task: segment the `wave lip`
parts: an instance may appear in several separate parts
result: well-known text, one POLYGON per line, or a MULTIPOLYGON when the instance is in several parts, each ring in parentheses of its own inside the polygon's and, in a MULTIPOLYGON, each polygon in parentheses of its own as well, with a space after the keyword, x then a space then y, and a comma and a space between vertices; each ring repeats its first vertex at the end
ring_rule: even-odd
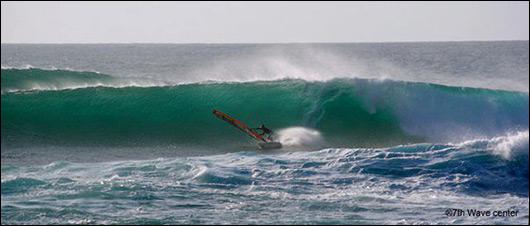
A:
MULTIPOLYGON (((41 67, 35 67, 29 64, 21 67, 2 66, 2 93, 47 90, 52 90, 56 91, 74 89, 100 87, 118 88, 135 87, 162 87, 193 84, 217 84, 221 83, 226 84, 251 83, 264 82, 293 81, 297 80, 307 82, 317 83, 319 82, 324 83, 331 82, 335 80, 368 80, 376 82, 394 81, 398 81, 414 84, 429 84, 431 83, 417 82, 406 80, 392 80, 385 77, 381 78, 363 78, 343 76, 333 77, 316 77, 292 76, 281 72, 282 76, 268 77, 267 78, 255 77, 244 79, 236 77, 232 78, 231 77, 221 80, 213 78, 205 78, 201 80, 189 79, 185 79, 182 81, 173 81, 161 79, 155 79, 150 76, 147 78, 141 78, 133 76, 127 77, 116 77, 101 73, 94 70, 78 70, 69 68, 41 67)), ((484 88, 462 87, 457 88, 482 89, 484 88)), ((443 87, 444 85, 430 84, 443 87)))
POLYGON ((529 140, 529 130, 523 131, 511 132, 505 135, 496 137, 489 139, 479 139, 467 141, 459 145, 466 147, 480 148, 490 150, 493 154, 501 156, 505 159, 510 160, 515 156, 525 155, 528 156, 529 140))

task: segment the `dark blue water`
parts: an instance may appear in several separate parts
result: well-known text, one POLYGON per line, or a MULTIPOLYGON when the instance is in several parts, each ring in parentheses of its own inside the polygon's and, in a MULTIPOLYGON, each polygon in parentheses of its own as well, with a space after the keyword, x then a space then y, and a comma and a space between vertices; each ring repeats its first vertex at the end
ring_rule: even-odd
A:
POLYGON ((528 132, 528 42, 503 42, 340 44, 230 45, 2 45, 2 137, 1 200, 2 224, 528 224, 529 137, 528 132), (283 149, 271 151, 258 150, 256 144, 233 128, 211 115, 212 108, 219 108, 252 125, 264 123, 276 131, 275 138, 285 144, 283 149), (446 211, 453 208, 498 211, 517 211, 517 216, 505 217, 446 216, 446 211))

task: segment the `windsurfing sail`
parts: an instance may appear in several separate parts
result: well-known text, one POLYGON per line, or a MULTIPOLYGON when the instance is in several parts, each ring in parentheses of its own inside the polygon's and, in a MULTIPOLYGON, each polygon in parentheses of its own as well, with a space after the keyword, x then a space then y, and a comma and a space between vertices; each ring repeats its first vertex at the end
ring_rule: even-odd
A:
POLYGON ((267 142, 265 143, 273 142, 272 140, 261 135, 257 133, 249 127, 244 123, 220 111, 213 109, 213 114, 220 119, 221 119, 227 122, 245 133, 258 141, 267 142))

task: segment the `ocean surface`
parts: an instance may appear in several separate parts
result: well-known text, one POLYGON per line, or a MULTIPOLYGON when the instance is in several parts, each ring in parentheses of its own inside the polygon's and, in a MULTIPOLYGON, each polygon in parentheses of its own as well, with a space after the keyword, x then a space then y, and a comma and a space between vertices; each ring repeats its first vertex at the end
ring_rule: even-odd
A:
POLYGON ((528 224, 529 216, 529 41, 484 42, 288 44, 1 44, 1 224, 528 224), (269 151, 259 150, 256 143, 236 129, 212 115, 212 109, 218 109, 254 127, 263 124, 275 131, 274 138, 285 145, 282 149, 269 151), (512 216, 469 216, 469 210, 515 212, 512 216))

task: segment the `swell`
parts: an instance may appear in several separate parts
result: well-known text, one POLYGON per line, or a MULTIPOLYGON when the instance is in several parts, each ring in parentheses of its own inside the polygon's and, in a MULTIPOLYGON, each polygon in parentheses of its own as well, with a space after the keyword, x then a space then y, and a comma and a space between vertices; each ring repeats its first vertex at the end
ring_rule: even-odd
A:
POLYGON ((238 131, 212 116, 211 109, 219 109, 253 126, 263 123, 275 130, 290 127, 306 127, 314 129, 321 133, 327 145, 338 146, 360 146, 377 147, 426 141, 435 142, 457 142, 472 138, 496 136, 511 131, 528 129, 528 94, 524 93, 460 87, 450 87, 432 84, 358 79, 337 79, 324 82, 310 82, 302 80, 282 80, 263 82, 200 84, 192 84, 162 87, 96 87, 53 91, 11 92, 2 94, 2 147, 47 143, 58 145, 127 145, 178 144, 224 146, 248 144, 249 140, 238 131))
POLYGON ((57 90, 73 89, 93 87, 118 87, 141 86, 145 86, 166 85, 162 82, 158 81, 151 81, 135 78, 119 78, 97 72, 87 71, 79 71, 64 69, 49 69, 33 68, 29 66, 26 68, 1 68, 1 92, 4 93, 28 91, 57 90))

